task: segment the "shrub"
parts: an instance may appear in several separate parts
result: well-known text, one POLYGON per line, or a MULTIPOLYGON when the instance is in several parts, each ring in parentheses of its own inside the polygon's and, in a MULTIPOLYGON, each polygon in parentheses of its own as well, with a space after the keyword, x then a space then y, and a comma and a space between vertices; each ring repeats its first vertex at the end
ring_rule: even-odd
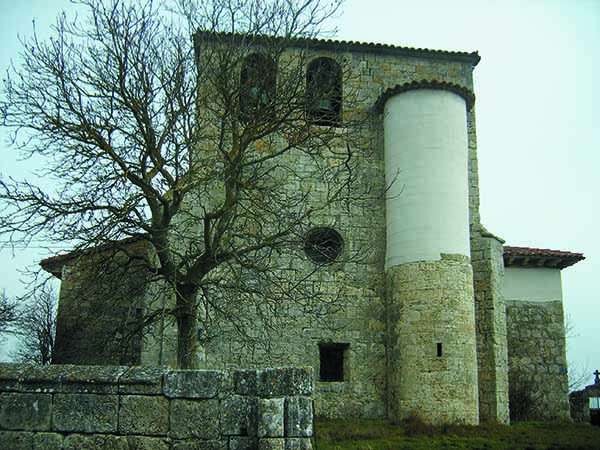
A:
POLYGON ((407 418, 403 420, 402 424, 404 431, 405 435, 410 437, 417 436, 433 436, 436 431, 434 426, 425 422, 420 415, 415 412, 411 412, 407 418))

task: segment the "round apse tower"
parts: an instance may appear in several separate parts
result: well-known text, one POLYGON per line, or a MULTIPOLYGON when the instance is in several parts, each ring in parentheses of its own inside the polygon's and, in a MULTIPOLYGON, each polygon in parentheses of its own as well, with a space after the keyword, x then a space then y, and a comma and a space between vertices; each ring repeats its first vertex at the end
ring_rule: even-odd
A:
POLYGON ((473 94, 461 87, 445 83, 424 82, 398 86, 382 95, 386 184, 389 188, 386 200, 386 294, 389 306, 390 356, 389 377, 391 418, 398 420, 415 413, 431 423, 478 423, 477 361, 472 267, 470 261, 467 112, 473 102, 473 94))

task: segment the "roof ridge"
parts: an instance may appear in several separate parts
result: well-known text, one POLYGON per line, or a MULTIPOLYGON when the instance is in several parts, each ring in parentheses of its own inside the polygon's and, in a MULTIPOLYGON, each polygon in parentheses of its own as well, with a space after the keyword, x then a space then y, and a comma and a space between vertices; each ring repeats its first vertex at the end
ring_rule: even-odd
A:
MULTIPOLYGON (((401 54, 407 56, 420 56, 431 57, 439 59, 451 59, 469 62, 475 67, 481 59, 478 51, 456 51, 418 47, 403 46, 392 44, 376 42, 369 42, 350 40, 341 40, 328 38, 306 37, 308 38, 294 37, 287 39, 293 44, 301 43, 308 44, 308 47, 318 48, 327 47, 341 47, 345 50, 370 51, 380 53, 388 53, 401 54)), ((197 30, 196 36, 208 37, 215 36, 244 36, 240 33, 224 32, 217 32, 202 30, 197 30)), ((266 35, 253 35, 257 40, 279 39, 286 39, 285 37, 266 35)))

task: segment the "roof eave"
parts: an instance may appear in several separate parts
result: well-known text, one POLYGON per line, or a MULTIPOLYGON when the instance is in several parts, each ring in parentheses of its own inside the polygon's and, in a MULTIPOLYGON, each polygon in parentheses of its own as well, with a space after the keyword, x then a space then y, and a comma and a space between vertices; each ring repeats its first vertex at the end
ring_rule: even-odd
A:
MULTIPOLYGON (((329 39, 307 38, 289 38, 289 47, 300 47, 315 50, 322 50, 352 52, 362 52, 387 55, 391 55, 452 61, 467 63, 474 67, 480 62, 481 58, 477 51, 469 52, 441 50, 435 49, 407 47, 388 44, 351 41, 329 39)), ((194 38, 209 41, 214 40, 218 37, 231 36, 236 35, 232 33, 218 33, 207 31, 198 30, 194 38)), ((286 39, 282 37, 265 36, 254 36, 253 38, 258 45, 261 40, 286 39)))
POLYGON ((585 257, 582 253, 578 253, 559 250, 544 249, 524 247, 516 247, 504 246, 503 258, 505 267, 549 268, 552 268, 561 270, 571 266, 585 259, 585 257))

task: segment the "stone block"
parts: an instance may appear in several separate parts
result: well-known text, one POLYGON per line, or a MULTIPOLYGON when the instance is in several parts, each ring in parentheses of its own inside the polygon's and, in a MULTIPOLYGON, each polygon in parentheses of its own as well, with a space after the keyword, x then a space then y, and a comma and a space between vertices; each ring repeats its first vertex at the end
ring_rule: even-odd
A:
POLYGON ((53 429, 58 431, 79 432, 91 433, 100 432, 117 432, 118 397, 114 395, 88 394, 55 394, 54 398, 53 413, 53 429))
POLYGON ((173 438, 181 439, 194 438, 207 440, 216 439, 220 436, 218 411, 220 403, 216 400, 189 400, 177 399, 170 401, 170 418, 171 416, 170 431, 173 438))
POLYGON ((140 436, 127 436, 127 441, 129 446, 129 450, 169 450, 170 447, 168 441, 165 439, 152 437, 140 436))
POLYGON ((258 371, 258 396, 263 398, 278 397, 282 397, 288 395, 293 395, 308 396, 312 395, 314 386, 314 380, 313 369, 309 367, 299 368, 267 368, 258 371))
POLYGON ((162 390, 163 376, 166 370, 162 368, 150 367, 130 367, 126 372, 121 375, 119 379, 118 392, 125 394, 162 394, 162 390))
POLYGON ((166 396, 172 398, 186 398, 207 399, 216 397, 220 390, 226 374, 222 371, 210 370, 174 370, 167 372, 164 376, 164 385, 163 389, 166 396))
POLYGON ((119 420, 119 434, 167 435, 169 426, 169 404, 168 400, 161 396, 122 395, 120 399, 119 420))
POLYGON ((61 366, 69 369, 64 371, 62 378, 61 392, 86 393, 117 393, 118 389, 120 376, 127 371, 128 367, 122 366, 85 366, 72 365, 68 366, 61 366))
POLYGON ((24 392, 49 392, 47 393, 61 392, 62 386, 62 379, 64 378, 65 374, 71 366, 53 365, 29 365, 23 372, 23 378, 21 382, 21 390, 24 392))
POLYGON ((234 393, 241 395, 247 395, 251 396, 256 395, 257 391, 257 370, 247 369, 249 370, 235 370, 233 374, 234 384, 234 393))
POLYGON ((311 437, 313 434, 313 405, 311 397, 302 397, 297 396, 285 398, 285 437, 311 437))
POLYGON ((261 450, 285 450, 285 438, 260 438, 258 449, 261 450))
POLYGON ((223 435, 256 436, 257 430, 256 413, 257 415, 257 399, 254 397, 249 397, 234 395, 225 399, 221 403, 221 430, 223 435))
POLYGON ((190 441, 180 441, 173 444, 172 450, 227 450, 227 441, 217 440, 212 440, 202 441, 192 440, 190 441))
POLYGON ((63 435, 56 433, 35 433, 33 436, 33 450, 62 450, 63 446, 63 435))
POLYGON ((47 366, 33 365, 13 365, 13 368, 0 369, 5 372, 3 376, 0 372, 0 378, 14 378, 19 371, 20 390, 27 392, 116 392, 116 380, 118 376, 125 368, 121 367, 80 366, 72 365, 51 365, 47 366))
POLYGON ((236 436, 229 438, 229 445, 228 450, 256 450, 258 446, 258 438, 254 437, 236 436))
POLYGON ((17 393, 0 393, 0 427, 9 430, 19 430, 42 431, 50 430, 51 418, 51 406, 52 400, 50 394, 17 393))
POLYGON ((312 442, 310 438, 286 438, 285 450, 312 450, 312 442))
POLYGON ((128 442, 126 436, 102 435, 91 435, 71 434, 65 437, 63 445, 64 450, 125 450, 129 450, 128 442))
POLYGON ((258 399, 258 437, 284 437, 284 398, 276 398, 272 399, 258 399))
POLYGON ((21 381, 23 378, 23 372, 30 366, 25 364, 0 363, 0 391, 4 392, 11 391, 21 391, 21 381))
POLYGON ((0 449, 21 450, 32 450, 32 441, 33 433, 28 432, 16 431, 0 431, 0 449))

